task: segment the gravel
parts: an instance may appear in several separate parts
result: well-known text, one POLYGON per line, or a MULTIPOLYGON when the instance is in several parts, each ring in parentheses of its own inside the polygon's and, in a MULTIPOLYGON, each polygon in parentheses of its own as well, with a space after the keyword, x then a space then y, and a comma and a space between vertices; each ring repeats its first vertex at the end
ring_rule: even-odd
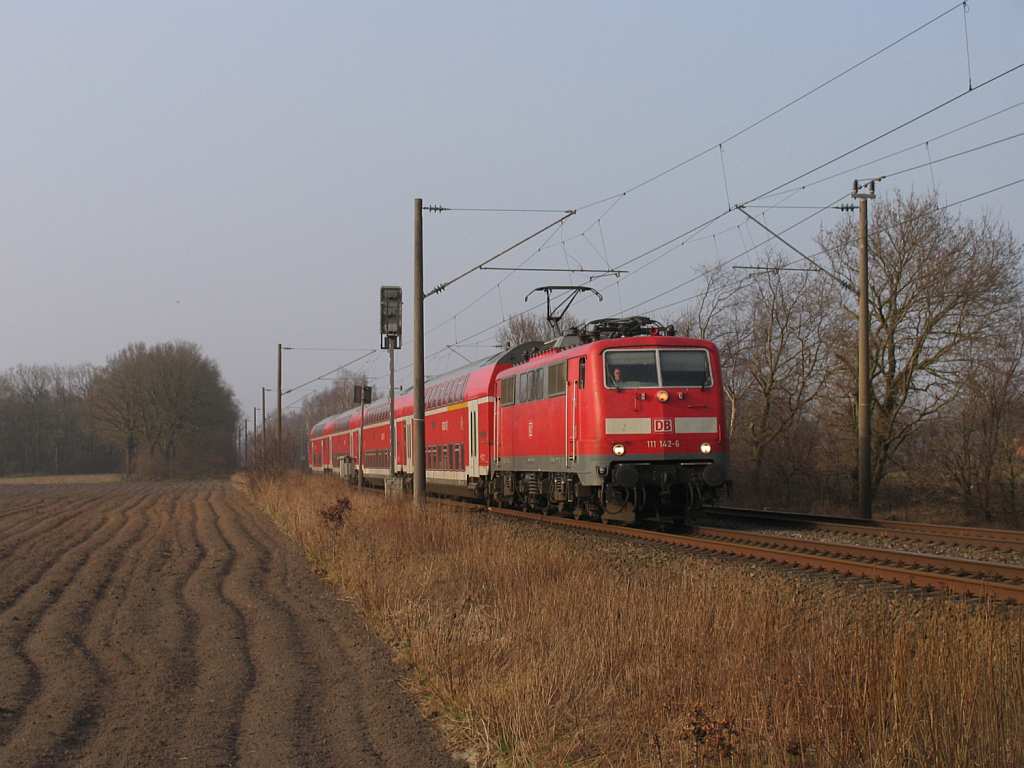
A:
POLYGON ((700 524, 715 527, 781 536, 808 541, 859 546, 954 558, 1006 564, 1024 567, 1024 551, 1002 550, 976 545, 933 542, 869 533, 862 535, 850 532, 768 525, 708 515, 700 520, 700 524))

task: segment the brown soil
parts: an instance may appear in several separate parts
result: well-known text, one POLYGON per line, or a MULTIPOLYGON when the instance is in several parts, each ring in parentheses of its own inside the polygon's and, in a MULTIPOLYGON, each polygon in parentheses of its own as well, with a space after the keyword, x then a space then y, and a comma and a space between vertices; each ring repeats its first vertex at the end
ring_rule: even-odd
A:
POLYGON ((298 548, 225 482, 0 487, 0 766, 70 766, 445 766, 454 764, 398 683, 385 646, 366 631, 359 617, 311 572, 298 548))

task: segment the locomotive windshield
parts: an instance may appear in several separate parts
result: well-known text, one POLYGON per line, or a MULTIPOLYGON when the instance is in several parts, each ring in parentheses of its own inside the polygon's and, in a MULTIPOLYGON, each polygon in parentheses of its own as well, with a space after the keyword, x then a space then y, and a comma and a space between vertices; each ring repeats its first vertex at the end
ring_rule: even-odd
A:
POLYGON ((663 387, 698 387, 711 386, 711 377, 707 353, 703 350, 660 350, 660 367, 663 387))
POLYGON ((606 382, 607 386, 619 388, 624 387, 658 387, 658 374, 655 350, 650 351, 609 351, 605 353, 606 382))
POLYGON ((704 349, 673 349, 669 350, 610 350, 605 353, 606 386, 612 388, 671 387, 699 387, 710 386, 711 378, 708 355, 704 349))

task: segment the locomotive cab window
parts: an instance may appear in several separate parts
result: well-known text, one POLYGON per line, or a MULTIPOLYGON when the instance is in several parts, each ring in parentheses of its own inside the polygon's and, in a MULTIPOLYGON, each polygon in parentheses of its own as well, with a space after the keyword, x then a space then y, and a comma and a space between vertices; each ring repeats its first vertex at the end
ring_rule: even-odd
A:
POLYGON ((659 354, 662 382, 662 386, 671 387, 705 387, 711 385, 711 375, 708 356, 704 350, 696 349, 682 350, 661 350, 659 354))
POLYGON ((712 383, 709 354, 705 349, 663 349, 659 350, 610 350, 604 353, 606 387, 616 389, 654 387, 709 387, 712 383))
POLYGON ((644 351, 609 351, 605 353, 606 386, 613 388, 659 387, 658 370, 655 350, 644 351))

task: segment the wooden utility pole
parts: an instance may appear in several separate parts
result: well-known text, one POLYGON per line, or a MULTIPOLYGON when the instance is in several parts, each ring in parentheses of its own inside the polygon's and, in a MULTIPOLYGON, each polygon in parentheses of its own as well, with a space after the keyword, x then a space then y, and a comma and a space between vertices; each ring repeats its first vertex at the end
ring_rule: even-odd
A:
POLYGON ((248 467, 248 457, 249 453, 248 448, 248 420, 246 417, 244 427, 244 440, 243 447, 244 445, 243 456, 243 465, 248 467))
POLYGON ((426 488, 425 455, 425 412, 424 329, 423 241, 422 199, 417 197, 414 201, 414 254, 413 319, 414 348, 413 359, 414 408, 413 427, 413 501, 416 509, 422 510, 425 504, 426 488))
POLYGON ((858 460, 859 506, 861 517, 869 520, 872 516, 872 464, 871 460, 870 377, 869 335, 870 331, 868 261, 868 200, 875 198, 875 179, 862 184, 854 179, 852 196, 859 201, 860 247, 858 292, 859 296, 858 365, 858 460))
POLYGON ((277 452, 277 457, 280 462, 282 456, 282 355, 283 345, 279 342, 277 352, 277 452))

